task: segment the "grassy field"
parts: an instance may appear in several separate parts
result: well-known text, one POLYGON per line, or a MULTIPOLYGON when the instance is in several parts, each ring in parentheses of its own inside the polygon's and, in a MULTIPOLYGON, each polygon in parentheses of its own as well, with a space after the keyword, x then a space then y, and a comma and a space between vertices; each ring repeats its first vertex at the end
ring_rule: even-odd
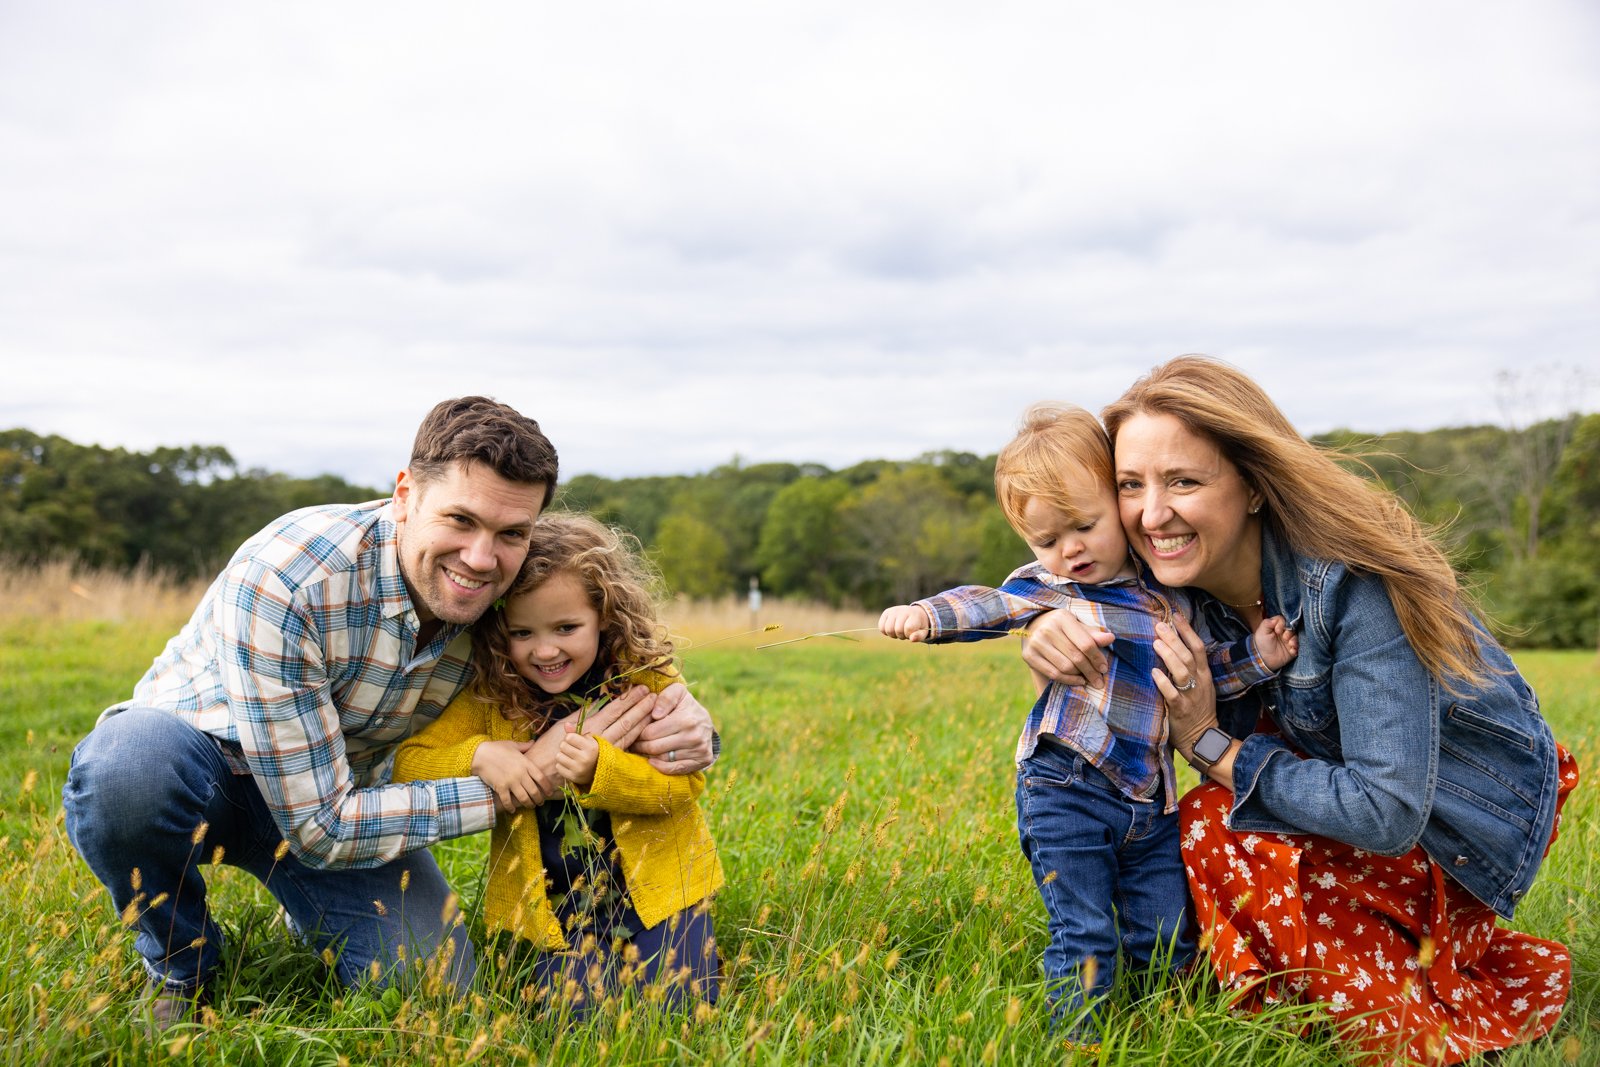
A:
MULTIPOLYGON (((1072 1059, 1047 1037, 1038 962, 1045 940, 1042 914, 1013 832, 1011 750, 1025 704, 1025 682, 1011 642, 943 649, 821 639, 758 651, 749 637, 688 653, 686 672, 718 720, 726 748, 704 798, 729 876, 715 912, 726 977, 720 1011, 694 1025, 628 1003, 566 1032, 532 1019, 490 959, 479 990, 467 1003, 341 992, 312 955, 287 939, 268 895, 248 876, 224 867, 210 876, 230 946, 216 1020, 149 1043, 135 1008, 142 979, 127 931, 62 833, 59 793, 72 747, 104 705, 122 698, 174 628, 165 621, 54 618, 44 623, 0 618, 0 1053, 7 1062, 211 1063, 478 1062, 1057 1063, 1072 1059)), ((1340 1050, 1308 1013, 1236 1018, 1204 977, 1119 996, 1110 1038, 1094 1062, 1110 1064, 1342 1064, 1340 1050)), ((1500 1064, 1600 1063, 1600 955, 1595 788, 1588 782, 1570 801, 1561 838, 1516 925, 1573 945, 1575 993, 1554 1037, 1503 1056, 1500 1064)), ((1590 726, 1600 715, 1600 670, 1592 654, 1525 653, 1518 659, 1539 690, 1556 732, 1591 774, 1596 764, 1590 726)), ((437 850, 470 905, 486 841, 454 841, 437 850)))

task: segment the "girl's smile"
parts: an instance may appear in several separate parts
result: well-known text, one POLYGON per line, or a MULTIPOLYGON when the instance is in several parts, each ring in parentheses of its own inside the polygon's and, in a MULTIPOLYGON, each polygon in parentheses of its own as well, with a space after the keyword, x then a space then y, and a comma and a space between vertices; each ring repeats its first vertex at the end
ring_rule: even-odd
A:
POLYGON ((551 695, 565 692, 589 671, 598 654, 600 632, 599 617, 580 578, 570 573, 557 573, 531 591, 512 598, 506 605, 507 652, 519 675, 530 684, 551 695))

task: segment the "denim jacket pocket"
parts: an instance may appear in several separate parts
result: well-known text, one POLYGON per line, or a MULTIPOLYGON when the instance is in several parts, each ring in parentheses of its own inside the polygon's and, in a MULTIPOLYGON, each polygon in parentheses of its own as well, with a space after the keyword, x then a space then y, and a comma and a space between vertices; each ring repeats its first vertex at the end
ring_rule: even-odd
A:
POLYGON ((1441 765, 1440 778, 1446 781, 1471 780, 1480 783, 1478 787, 1485 795, 1481 799, 1492 809, 1537 807, 1539 780, 1535 777, 1513 773, 1538 747, 1537 740, 1512 724, 1493 718, 1463 704, 1455 703, 1446 708, 1444 728, 1440 732, 1440 762, 1455 761, 1476 772, 1476 776, 1453 775, 1441 765))

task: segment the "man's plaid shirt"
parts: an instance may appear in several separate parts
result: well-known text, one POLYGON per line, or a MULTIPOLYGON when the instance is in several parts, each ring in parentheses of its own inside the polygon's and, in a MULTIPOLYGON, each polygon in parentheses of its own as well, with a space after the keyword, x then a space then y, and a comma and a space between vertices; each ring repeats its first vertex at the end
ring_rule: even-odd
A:
MULTIPOLYGON (((1095 765, 1131 799, 1152 797, 1159 783, 1166 812, 1176 811, 1177 796, 1163 699, 1150 674, 1162 665, 1153 648, 1156 623, 1169 619, 1174 609, 1190 614, 1187 598, 1158 584, 1148 573, 1095 585, 1077 583, 1055 575, 1036 562, 1018 568, 999 589, 966 585, 916 602, 931 620, 930 642, 982 640, 1024 627, 1045 610, 1064 609, 1088 625, 1110 630, 1118 639, 1106 650, 1109 669, 1104 689, 1050 683, 1040 695, 1028 715, 1015 752, 1018 764, 1032 756, 1041 734, 1050 735, 1095 765)), ((1233 644, 1209 646, 1206 654, 1220 698, 1234 697, 1275 674, 1256 655, 1253 636, 1233 644)))
POLYGON ((415 648, 419 622, 401 575, 391 506, 386 501, 308 508, 283 516, 244 544, 209 589, 192 617, 137 685, 131 701, 108 710, 108 715, 133 705, 164 709, 217 738, 235 771, 254 775, 282 835, 302 862, 318 867, 371 867, 439 840, 487 829, 494 823, 493 793, 478 777, 386 785, 394 746, 438 715, 470 678, 468 637, 463 626, 445 625, 427 647, 415 648))

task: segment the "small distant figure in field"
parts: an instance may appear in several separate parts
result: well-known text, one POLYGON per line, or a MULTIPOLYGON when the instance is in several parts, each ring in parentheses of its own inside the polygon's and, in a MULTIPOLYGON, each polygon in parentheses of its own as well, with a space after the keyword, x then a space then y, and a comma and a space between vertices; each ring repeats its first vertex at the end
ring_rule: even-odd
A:
MULTIPOLYGON (((1078 1046, 1098 1043, 1101 1020, 1096 1006, 1111 984, 1121 949, 1132 969, 1183 968, 1196 952, 1178 832, 1178 798, 1163 700, 1194 687, 1195 677, 1173 677, 1162 667, 1158 648, 1179 643, 1171 619, 1191 609, 1187 597, 1158 583, 1132 554, 1119 518, 1110 442, 1095 417, 1070 405, 1038 404, 1026 411, 1020 431, 997 457, 996 497, 1009 522, 1035 554, 1035 562, 1016 569, 999 589, 967 585, 882 612, 878 628, 893 639, 934 642, 982 640, 1024 627, 1042 613, 1062 609, 1101 631, 1110 654, 1106 675, 1092 688, 1045 683, 1025 723, 1016 749, 1018 833, 1048 914, 1050 942, 1043 957, 1055 1021, 1078 1046)), ((1297 638, 1280 617, 1272 617, 1237 644, 1208 647, 1206 659, 1220 696, 1233 697, 1272 677, 1296 655, 1297 638)))
POLYGON ((537 521, 527 559, 505 599, 473 627, 474 658, 482 667, 474 683, 430 725, 404 743, 395 755, 395 782, 476 775, 491 787, 508 815, 534 802, 534 809, 495 822, 482 912, 488 933, 511 938, 514 957, 531 948, 532 981, 551 1015, 582 1019, 608 992, 633 986, 673 1007, 685 1007, 691 993, 714 1005, 718 997, 717 960, 709 897, 723 884, 723 869, 698 800, 705 774, 669 775, 623 744, 581 733, 565 717, 587 702, 607 700, 620 707, 682 683, 640 559, 619 534, 584 514, 547 514, 537 521), (544 799, 527 773, 527 752, 541 748, 553 753, 561 777, 573 792, 544 799))

